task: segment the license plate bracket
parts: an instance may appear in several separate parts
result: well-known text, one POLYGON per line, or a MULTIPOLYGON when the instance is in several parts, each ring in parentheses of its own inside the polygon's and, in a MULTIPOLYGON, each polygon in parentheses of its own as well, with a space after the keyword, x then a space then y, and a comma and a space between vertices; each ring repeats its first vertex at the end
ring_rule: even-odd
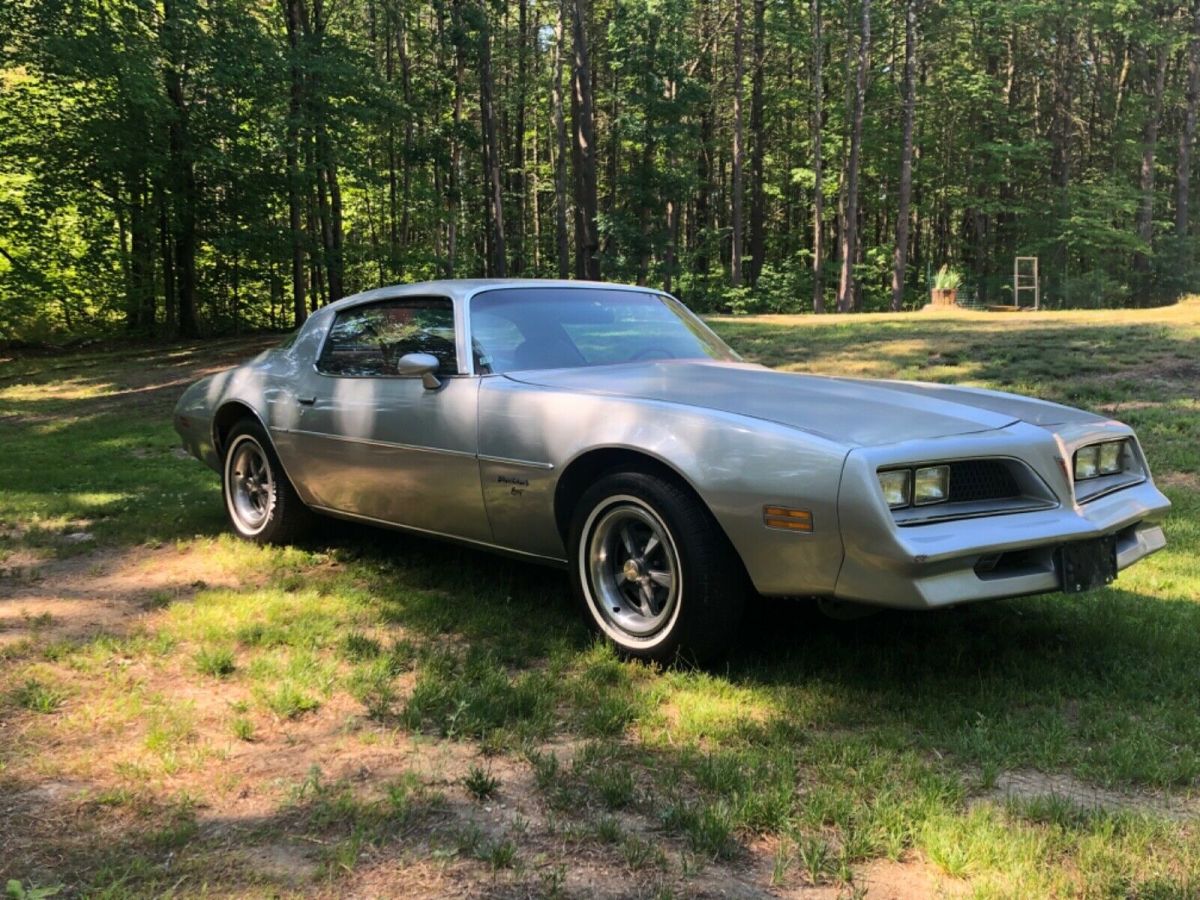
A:
POLYGON ((1078 593, 1093 590, 1110 584, 1117 578, 1117 552, 1115 534, 1098 539, 1068 543, 1058 548, 1058 567, 1062 593, 1078 593))

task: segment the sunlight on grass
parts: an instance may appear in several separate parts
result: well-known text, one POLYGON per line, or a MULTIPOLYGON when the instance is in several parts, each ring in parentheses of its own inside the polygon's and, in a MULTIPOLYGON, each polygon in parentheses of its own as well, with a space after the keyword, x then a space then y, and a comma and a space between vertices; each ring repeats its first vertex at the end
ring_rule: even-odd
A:
MULTIPOLYGON (((69 629, 60 614, 24 623, 24 639, 0 646, 0 783, 24 789, 61 778, 85 783, 95 827, 138 835, 117 862, 101 853, 98 829, 72 875, 82 895, 167 893, 183 871, 214 872, 214 891, 245 892, 255 866, 202 838, 206 822, 243 794, 284 807, 263 834, 312 837, 319 879, 347 879, 390 844, 500 876, 524 871, 535 856, 520 829, 491 833, 447 822, 447 798, 416 775, 354 782, 323 764, 303 779, 264 776, 276 754, 392 753, 402 742, 463 761, 444 790, 472 808, 504 800, 513 772, 525 772, 562 845, 612 856, 624 872, 688 872, 732 860, 740 867, 763 840, 775 849, 765 868, 782 891, 815 883, 849 891, 864 863, 883 859, 929 868, 935 883, 971 896, 1192 896, 1200 882, 1200 832, 1163 809, 1193 810, 1200 773, 1200 569, 1200 404, 1195 395, 1200 343, 1200 300, 1161 310, 1001 316, 979 314, 721 319, 715 325, 748 359, 799 371, 933 380, 1021 391, 1117 416, 1137 428, 1158 478, 1173 502, 1167 550, 1126 572, 1109 591, 997 602, 929 615, 887 614, 853 623, 829 624, 801 603, 768 601, 731 655, 711 670, 666 669, 624 662, 577 624, 561 574, 422 540, 339 524, 301 548, 259 548, 225 534, 215 474, 172 453, 169 391, 128 416, 115 401, 144 356, 91 354, 77 362, 17 360, 20 383, 0 388, 0 440, 0 556, 38 554, 19 584, 28 594, 69 583, 88 597, 119 597, 129 612, 104 626, 69 629), (1127 808, 1101 811, 1053 793, 1005 798, 995 787, 1001 774, 1018 770, 1049 773, 1128 796, 1127 808), (95 538, 80 547, 62 539, 78 529, 95 538), (417 825, 427 846, 403 843, 417 825), (75 565, 67 583, 55 566, 75 565)), ((187 360, 193 350, 169 350, 160 357, 187 360)))

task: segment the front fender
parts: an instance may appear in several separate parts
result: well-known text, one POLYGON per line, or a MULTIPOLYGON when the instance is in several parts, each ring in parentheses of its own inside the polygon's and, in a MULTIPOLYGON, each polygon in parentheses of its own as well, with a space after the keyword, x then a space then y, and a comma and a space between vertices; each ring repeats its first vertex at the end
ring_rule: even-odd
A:
POLYGON ((662 402, 572 392, 524 384, 498 376, 483 379, 479 409, 480 471, 495 542, 538 555, 567 558, 555 516, 553 495, 563 472, 587 453, 603 449, 626 449, 655 459, 678 473, 704 501, 743 560, 757 591, 781 595, 832 593, 843 555, 836 503, 840 474, 848 448, 786 426, 734 414, 662 402), (764 525, 763 506, 777 505, 810 510, 814 525, 813 533, 773 530, 764 525))

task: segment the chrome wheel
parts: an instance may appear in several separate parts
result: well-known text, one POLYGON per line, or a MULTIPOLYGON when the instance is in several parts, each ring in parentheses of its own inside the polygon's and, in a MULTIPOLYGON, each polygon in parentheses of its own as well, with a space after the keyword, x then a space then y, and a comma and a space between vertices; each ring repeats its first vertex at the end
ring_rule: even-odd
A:
POLYGON ((592 512, 584 531, 581 565, 597 621, 605 631, 620 641, 651 641, 672 624, 679 611, 681 590, 679 557, 669 530, 657 513, 643 501, 633 496, 618 496, 609 498, 592 512))
POLYGON ((239 529, 249 534, 255 534, 265 527, 270 517, 276 489, 271 465, 262 446, 251 435, 242 435, 236 438, 227 455, 226 468, 226 499, 231 515, 239 529))

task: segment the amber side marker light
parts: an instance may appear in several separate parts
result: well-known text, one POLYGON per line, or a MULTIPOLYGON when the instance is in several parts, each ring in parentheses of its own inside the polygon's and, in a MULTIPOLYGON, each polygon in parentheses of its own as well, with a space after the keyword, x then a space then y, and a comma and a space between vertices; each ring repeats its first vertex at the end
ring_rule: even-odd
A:
POLYGON ((770 528, 811 533, 813 529, 812 513, 808 510, 787 508, 778 506, 764 506, 763 515, 764 524, 770 528))

